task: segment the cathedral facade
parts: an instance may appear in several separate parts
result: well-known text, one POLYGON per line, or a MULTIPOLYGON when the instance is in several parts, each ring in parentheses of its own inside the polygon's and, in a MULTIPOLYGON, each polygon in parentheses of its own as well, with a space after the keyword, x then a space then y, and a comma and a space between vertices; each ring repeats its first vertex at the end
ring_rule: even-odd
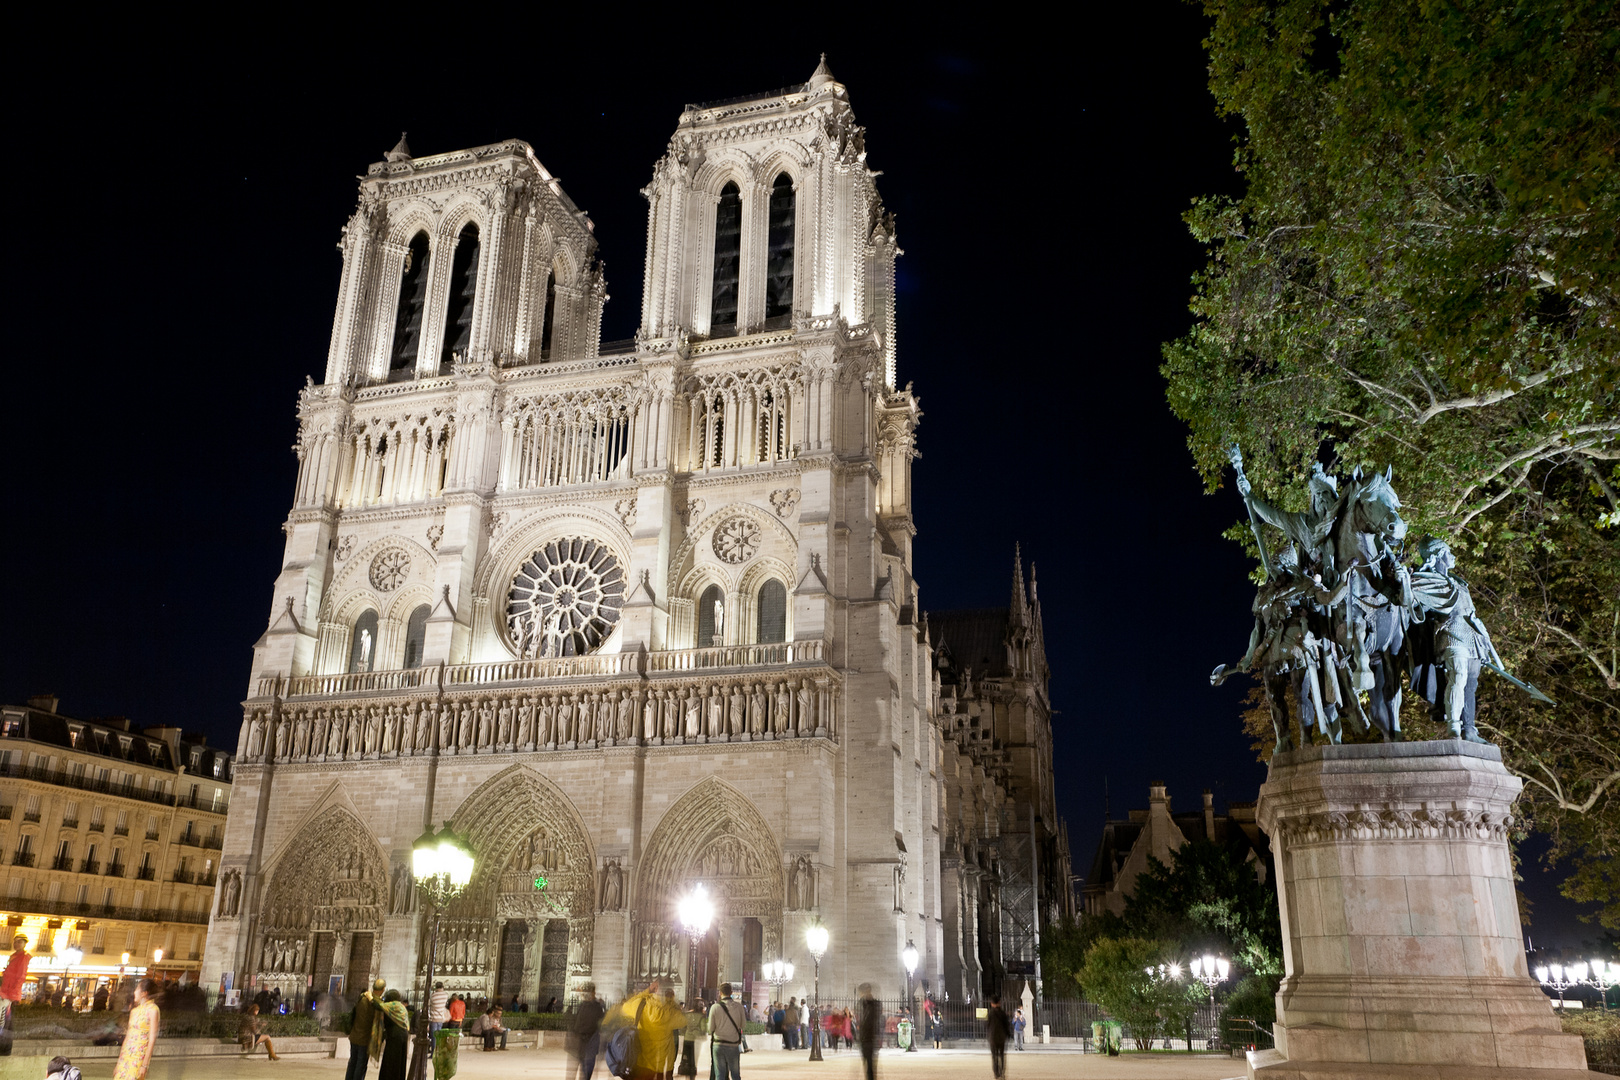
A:
POLYGON ((448 822, 476 853, 473 885, 443 915, 437 973, 453 991, 569 1001, 587 980, 611 999, 654 977, 708 988, 789 958, 808 989, 807 928, 818 921, 831 931, 822 992, 843 996, 863 981, 899 997, 907 942, 923 954, 917 977, 943 991, 973 994, 1006 971, 999 916, 976 917, 1000 886, 986 857, 1008 823, 1057 852, 1043 652, 1037 706, 1019 721, 1040 739, 1046 771, 1020 769, 955 712, 958 691, 943 693, 911 570, 911 471, 919 402, 896 378, 894 219, 883 210, 845 88, 822 65, 802 87, 686 110, 650 181, 641 329, 634 341, 602 348, 604 289, 592 226, 523 141, 413 158, 404 140, 360 180, 359 204, 343 232, 340 288, 324 377, 299 396, 298 476, 267 630, 255 645, 222 869, 237 887, 215 903, 203 969, 205 985, 301 993, 359 986, 374 975, 417 989, 426 971, 425 919, 409 877, 412 842, 448 822), (692 961, 674 907, 698 883, 716 900, 717 921, 692 961))

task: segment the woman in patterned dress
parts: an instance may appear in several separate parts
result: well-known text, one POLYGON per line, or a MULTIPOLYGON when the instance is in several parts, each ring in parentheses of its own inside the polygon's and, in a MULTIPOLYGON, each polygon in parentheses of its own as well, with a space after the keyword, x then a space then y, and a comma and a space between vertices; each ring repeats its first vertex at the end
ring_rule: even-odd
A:
POLYGON ((130 1013, 127 1030, 117 1062, 113 1080, 146 1080, 160 1021, 159 1010, 153 999, 157 991, 156 981, 149 977, 139 980, 134 995, 134 1005, 130 1013))

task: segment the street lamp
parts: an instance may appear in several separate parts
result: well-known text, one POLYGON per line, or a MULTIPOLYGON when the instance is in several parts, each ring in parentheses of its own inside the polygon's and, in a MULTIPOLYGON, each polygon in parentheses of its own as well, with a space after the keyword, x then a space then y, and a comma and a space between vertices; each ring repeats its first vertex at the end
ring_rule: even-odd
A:
MULTIPOLYGON (((915 970, 920 958, 920 954, 912 941, 909 938, 901 954, 901 958, 907 973, 907 986, 906 1007, 909 1014, 913 1012, 912 981, 915 970)), ((916 1041, 915 1023, 913 1019, 912 1024, 912 1035, 906 1052, 916 1052, 916 1041)))
POLYGON ((806 935, 807 946, 815 962, 814 1001, 811 1012, 811 1050, 809 1061, 822 1061, 819 1007, 819 963, 827 948, 829 940, 828 930, 818 922, 808 929, 806 935))
POLYGON ((426 975, 424 1007, 419 1010, 416 1039, 408 1075, 416 1080, 425 1080, 432 1051, 428 1036, 428 1017, 436 965, 436 946, 442 910, 470 884, 475 864, 474 854, 447 824, 437 832, 429 829, 412 846, 412 874, 415 883, 433 907, 426 975))
POLYGON ((1587 981, 1588 965, 1582 960, 1566 967, 1557 963, 1537 967, 1535 973, 1538 981, 1558 992, 1561 1009, 1564 1002, 1564 991, 1587 981))
POLYGON ((1189 964, 1192 978, 1202 983, 1209 989, 1211 1007, 1214 1008, 1214 988, 1227 979, 1230 967, 1229 962, 1224 958, 1217 958, 1207 954, 1201 957, 1194 957, 1189 964))
POLYGON ((159 947, 153 950, 154 967, 160 965, 164 954, 163 948, 159 947))
POLYGON ((1616 965, 1600 959, 1593 959, 1591 963, 1591 977, 1587 980, 1588 984, 1599 990, 1602 997, 1602 1007, 1607 1010, 1607 992, 1610 987, 1620 982, 1620 965, 1616 965))
POLYGON ((697 979, 697 948, 699 939, 706 934, 714 915, 714 905, 702 883, 698 883, 678 904, 677 915, 690 940, 690 963, 688 977, 689 1002, 693 1008, 698 1008, 697 979))
POLYGON ((789 961, 779 959, 767 962, 764 966, 765 980, 776 987, 778 1000, 785 984, 792 980, 795 968, 793 964, 789 961))

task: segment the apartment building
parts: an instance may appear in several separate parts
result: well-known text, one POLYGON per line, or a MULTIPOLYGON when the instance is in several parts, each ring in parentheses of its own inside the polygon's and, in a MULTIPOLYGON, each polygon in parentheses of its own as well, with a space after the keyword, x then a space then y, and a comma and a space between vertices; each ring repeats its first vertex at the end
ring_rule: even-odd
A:
POLYGON ((234 756, 174 727, 134 728, 126 718, 79 720, 59 713, 59 699, 48 696, 0 708, 0 918, 12 932, 25 935, 35 956, 25 997, 62 987, 75 996, 93 994, 96 985, 125 974, 195 981, 200 968, 230 797, 234 756))

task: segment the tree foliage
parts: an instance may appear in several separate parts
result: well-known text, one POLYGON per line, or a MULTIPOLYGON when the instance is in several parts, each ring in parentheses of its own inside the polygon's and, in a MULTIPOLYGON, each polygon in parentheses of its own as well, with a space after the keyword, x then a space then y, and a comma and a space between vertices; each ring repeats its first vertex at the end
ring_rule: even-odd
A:
POLYGON ((1204 838, 1187 842, 1175 852, 1169 865, 1152 858, 1136 880, 1134 894, 1127 905, 1123 921, 1130 935, 1176 942, 1182 950, 1182 959, 1207 952, 1224 955, 1237 966, 1256 974, 1276 974, 1282 971, 1282 940, 1277 898, 1269 867, 1263 884, 1254 867, 1237 849, 1222 847, 1204 838))
POLYGON ((1172 979, 1160 969, 1180 961, 1176 944, 1135 937, 1103 938, 1087 948, 1079 978, 1089 999, 1100 1005, 1129 1029, 1139 1048, 1146 1050, 1153 1039, 1184 1029, 1195 1008, 1205 999, 1203 985, 1184 978, 1172 979))
MULTIPOLYGON (((1190 427, 1189 448, 1210 491, 1221 485, 1229 444, 1240 443, 1251 480, 1272 501, 1301 510, 1310 463, 1324 456, 1343 468, 1392 464, 1414 537, 1429 531, 1449 540, 1505 662, 1559 701, 1545 708, 1488 674, 1479 687, 1480 726, 1527 784, 1521 810, 1554 835, 1554 852, 1576 857, 1568 894, 1604 903, 1604 925, 1620 925, 1620 645, 1620 188, 1615 158, 1620 141, 1620 9, 1605 0, 1201 0, 1213 21, 1208 39, 1210 85, 1221 112, 1242 120, 1235 162, 1247 184, 1242 198, 1201 198, 1186 219, 1210 255, 1195 283, 1193 331, 1164 349, 1169 404, 1190 427)), ((1243 522, 1228 535, 1251 545, 1243 522)))

